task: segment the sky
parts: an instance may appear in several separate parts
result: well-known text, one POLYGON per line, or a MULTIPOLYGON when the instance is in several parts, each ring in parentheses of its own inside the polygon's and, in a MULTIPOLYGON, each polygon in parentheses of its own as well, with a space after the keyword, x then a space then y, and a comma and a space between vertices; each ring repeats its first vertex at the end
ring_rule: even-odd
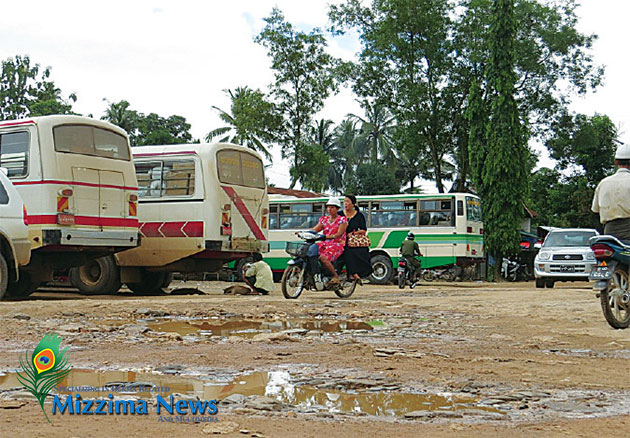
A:
MULTIPOLYGON (((184 116, 190 124, 193 137, 203 139, 209 131, 222 125, 212 105, 229 111, 230 100, 224 90, 246 85, 263 90, 273 81, 273 75, 266 49, 253 41, 265 25, 264 20, 275 5, 282 10, 287 20, 300 30, 327 26, 327 4, 341 2, 328 0, 234 0, 229 2, 177 0, 129 1, 111 0, 107 2, 33 0, 29 2, 5 2, 0 17, 0 59, 27 54, 35 64, 52 67, 52 79, 65 96, 76 92, 78 99, 73 107, 76 112, 100 118, 109 102, 128 100, 132 109, 145 113, 153 112, 165 117, 175 114, 184 116)), ((630 64, 627 53, 630 32, 627 20, 630 4, 628 0, 582 0, 578 13, 578 31, 600 35, 593 48, 595 62, 607 66, 604 86, 584 97, 575 97, 571 110, 589 115, 596 113, 608 115, 619 128, 621 141, 630 142, 628 75, 630 64)), ((349 113, 363 114, 350 90, 344 89, 337 95, 329 98, 321 115, 338 123, 349 113)), ((346 36, 329 40, 329 53, 349 61, 361 48, 356 37, 346 36)), ((281 187, 289 186, 288 164, 280 160, 279 151, 274 151, 274 164, 267 172, 271 182, 281 187)), ((553 166, 545 151, 541 150, 541 165, 553 166)), ((436 191, 431 182, 422 185, 428 191, 436 191)))

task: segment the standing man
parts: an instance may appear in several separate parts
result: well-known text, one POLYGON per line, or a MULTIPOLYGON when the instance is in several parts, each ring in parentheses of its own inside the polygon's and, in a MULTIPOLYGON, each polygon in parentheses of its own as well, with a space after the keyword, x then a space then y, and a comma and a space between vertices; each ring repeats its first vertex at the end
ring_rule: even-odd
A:
POLYGON ((415 235, 411 232, 407 234, 407 239, 403 241, 399 250, 402 256, 407 259, 411 266, 413 270, 413 283, 417 283, 417 276, 421 268, 421 264, 420 260, 416 259, 416 255, 420 257, 423 255, 420 250, 418 245, 415 241, 415 235))
POLYGON ((595 191, 592 206, 592 211, 599 214, 601 223, 604 224, 604 233, 613 235, 619 239, 625 241, 630 241, 630 145, 625 144, 621 144, 618 148, 615 155, 615 164, 618 169, 616 173, 603 179, 598 185, 595 191))
POLYGON ((261 294, 266 295, 274 290, 273 275, 269 265, 262 260, 263 256, 259 253, 254 253, 252 257, 254 261, 245 272, 244 279, 247 284, 252 288, 252 294, 254 295, 261 294))

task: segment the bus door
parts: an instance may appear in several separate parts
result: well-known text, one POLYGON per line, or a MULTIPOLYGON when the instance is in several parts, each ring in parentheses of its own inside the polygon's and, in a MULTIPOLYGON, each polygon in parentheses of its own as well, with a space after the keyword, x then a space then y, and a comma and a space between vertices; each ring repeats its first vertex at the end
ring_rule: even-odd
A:
POLYGON ((268 215, 263 210, 268 208, 265 204, 265 197, 261 195, 266 186, 262 161, 254 155, 241 151, 224 149, 217 152, 217 158, 219 178, 224 196, 222 196, 227 205, 222 205, 221 231, 222 235, 228 235, 231 242, 231 249, 239 251, 260 251, 262 247, 261 242, 267 240, 262 230, 267 228, 263 222, 263 216, 268 215))

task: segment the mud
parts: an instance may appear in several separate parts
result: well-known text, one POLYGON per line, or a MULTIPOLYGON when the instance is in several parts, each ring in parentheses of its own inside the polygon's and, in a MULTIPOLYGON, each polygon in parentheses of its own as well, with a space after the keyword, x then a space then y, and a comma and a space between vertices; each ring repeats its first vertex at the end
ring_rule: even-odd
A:
MULTIPOLYGON (((67 290, 41 290, 27 300, 0 302, 0 371, 0 435, 37 435, 45 419, 38 404, 15 380, 19 355, 34 347, 45 333, 58 332, 71 353, 72 374, 52 393, 100 397, 112 392, 118 397, 143 398, 154 404, 156 393, 200 400, 220 399, 218 418, 226 436, 245 436, 240 431, 267 436, 311 436, 452 435, 581 436, 624 436, 630 422, 630 339, 627 332, 608 328, 588 284, 557 285, 553 290, 537 290, 533 284, 425 283, 411 291, 389 287, 363 286, 348 300, 341 300, 328 293, 309 293, 294 301, 284 300, 278 290, 270 296, 232 296, 221 293, 229 282, 179 283, 175 286, 204 294, 137 297, 127 292, 112 296, 83 297, 67 290)), ((212 433, 214 426, 199 424, 163 424, 153 417, 100 418, 55 417, 48 435, 64 436, 138 435, 153 434, 183 436, 212 433)))

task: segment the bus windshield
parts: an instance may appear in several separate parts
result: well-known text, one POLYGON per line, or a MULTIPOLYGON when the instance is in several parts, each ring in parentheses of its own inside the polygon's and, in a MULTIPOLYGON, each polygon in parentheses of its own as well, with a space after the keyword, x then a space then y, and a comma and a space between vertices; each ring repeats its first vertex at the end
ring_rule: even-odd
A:
POLYGON ((54 143, 56 151, 124 160, 130 161, 130 153, 127 139, 123 136, 114 132, 92 126, 82 125, 61 125, 53 128, 54 143))
POLYGON ((467 221, 475 221, 482 222, 482 214, 481 205, 479 199, 468 196, 466 196, 466 203, 467 221))
POLYGON ((220 182, 227 184, 264 189, 266 185, 263 164, 261 160, 250 154, 235 150, 220 150, 217 154, 217 168, 220 182))

